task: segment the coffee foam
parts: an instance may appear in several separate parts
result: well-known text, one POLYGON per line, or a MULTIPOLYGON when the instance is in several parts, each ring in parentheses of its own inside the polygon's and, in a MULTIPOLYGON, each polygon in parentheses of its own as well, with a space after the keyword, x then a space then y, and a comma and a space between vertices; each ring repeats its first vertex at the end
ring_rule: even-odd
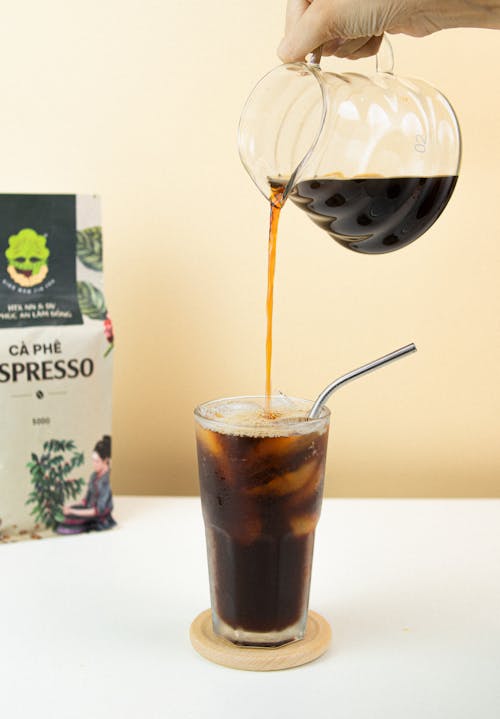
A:
POLYGON ((287 398, 278 398, 274 401, 270 410, 255 401, 239 401, 221 400, 201 406, 196 413, 199 422, 204 428, 224 434, 252 437, 282 437, 326 431, 328 424, 327 419, 328 413, 326 409, 320 419, 308 420, 311 403, 298 400, 302 406, 287 398))

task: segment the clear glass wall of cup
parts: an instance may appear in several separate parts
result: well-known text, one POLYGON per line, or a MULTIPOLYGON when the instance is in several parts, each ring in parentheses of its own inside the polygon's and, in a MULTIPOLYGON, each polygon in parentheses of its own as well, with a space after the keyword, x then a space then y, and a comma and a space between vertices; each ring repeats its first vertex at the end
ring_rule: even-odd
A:
MULTIPOLYGON (((429 229, 444 209, 454 190, 460 165, 461 143, 459 124, 451 105, 442 93, 423 80, 398 76, 393 73, 393 56, 389 41, 385 39, 377 60, 377 71, 371 75, 329 72, 312 63, 292 63, 279 66, 263 77, 252 91, 242 111, 238 132, 238 146, 243 165, 262 194, 269 200, 271 187, 282 186, 285 190, 277 196, 284 200, 288 197, 335 240, 348 249, 363 253, 378 254, 404 247, 429 229)), ((357 60, 352 69, 358 70, 357 60)))
POLYGON ((259 647, 274 647, 303 638, 306 627, 315 529, 320 515, 330 413, 325 406, 316 420, 305 419, 313 404, 309 401, 271 397, 271 406, 265 410, 265 397, 239 397, 216 400, 197 406, 195 417, 201 500, 206 533, 212 614, 214 633, 236 644, 259 647))

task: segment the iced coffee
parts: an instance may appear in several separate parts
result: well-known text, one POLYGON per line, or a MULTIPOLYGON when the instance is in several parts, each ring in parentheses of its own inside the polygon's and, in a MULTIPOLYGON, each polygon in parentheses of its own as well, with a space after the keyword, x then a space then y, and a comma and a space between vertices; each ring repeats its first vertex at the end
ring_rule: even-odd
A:
POLYGON ((311 402, 272 396, 270 404, 263 398, 232 398, 213 401, 199 406, 195 411, 200 487, 206 534, 214 632, 237 644, 255 646, 277 646, 303 637, 306 624, 315 529, 321 509, 329 419, 329 412, 325 407, 317 420, 307 420, 311 402))

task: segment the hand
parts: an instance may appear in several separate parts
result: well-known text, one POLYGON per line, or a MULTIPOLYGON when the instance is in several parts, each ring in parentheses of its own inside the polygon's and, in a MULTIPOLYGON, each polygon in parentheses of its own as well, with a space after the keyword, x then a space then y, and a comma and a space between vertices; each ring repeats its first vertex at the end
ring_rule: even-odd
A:
POLYGON ((68 515, 72 514, 73 510, 71 506, 72 505, 64 505, 62 509, 64 516, 68 516, 68 515))
POLYGON ((429 0, 288 0, 285 35, 277 51, 283 63, 303 60, 307 54, 322 46, 322 54, 355 59, 375 54, 378 50, 384 32, 404 34, 421 37, 445 28, 464 27, 500 28, 500 0, 445 0, 438 2, 429 0))

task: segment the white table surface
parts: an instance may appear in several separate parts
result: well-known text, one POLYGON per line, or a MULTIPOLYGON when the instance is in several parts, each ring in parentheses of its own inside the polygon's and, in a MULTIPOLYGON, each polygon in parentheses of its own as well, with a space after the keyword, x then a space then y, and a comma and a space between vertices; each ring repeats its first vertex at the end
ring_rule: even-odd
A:
POLYGON ((215 666, 196 654, 189 643, 190 621, 209 604, 203 528, 198 498, 145 498, 117 497, 115 513, 121 526, 109 532, 0 545, 0 715, 6 719, 38 717, 86 718, 257 719, 261 717, 339 719, 498 719, 500 715, 500 500, 325 500, 317 535, 310 606, 331 621, 333 643, 325 657, 301 668, 271 673, 252 673, 215 666))

